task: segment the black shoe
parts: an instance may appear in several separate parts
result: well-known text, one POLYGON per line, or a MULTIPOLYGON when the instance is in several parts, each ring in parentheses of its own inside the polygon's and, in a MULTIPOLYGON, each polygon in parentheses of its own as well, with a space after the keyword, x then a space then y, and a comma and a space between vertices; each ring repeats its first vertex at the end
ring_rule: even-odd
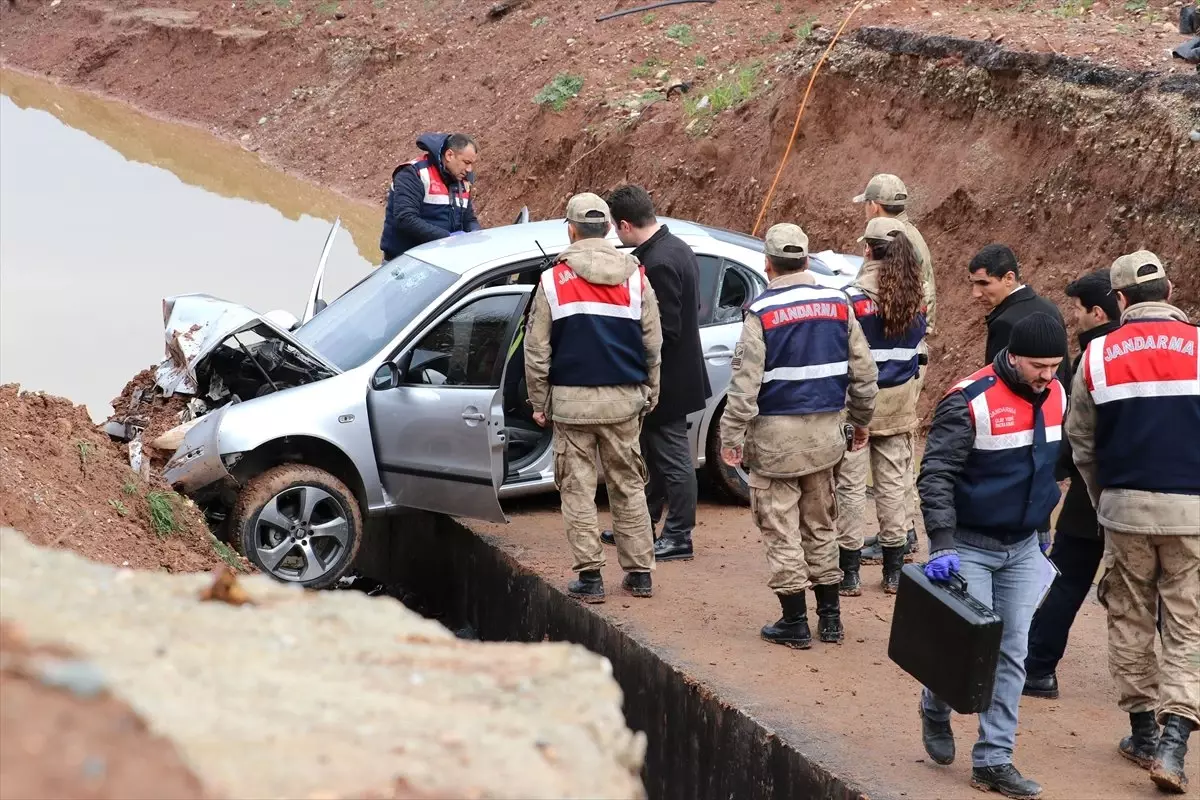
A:
POLYGON ((1196 729, 1196 724, 1190 720, 1174 714, 1166 714, 1150 770, 1151 779, 1161 791, 1178 794, 1186 793, 1188 782, 1184 769, 1188 739, 1192 731, 1196 729))
POLYGON ((586 570, 579 572, 578 579, 570 582, 567 587, 568 595, 589 604, 603 603, 605 599, 605 593, 602 576, 599 570, 586 570))
POLYGON ((1047 699, 1057 699, 1059 695, 1058 683, 1055 672, 1042 676, 1027 675, 1022 694, 1026 696, 1047 699))
POLYGON ((1152 766, 1160 734, 1154 711, 1129 713, 1131 735, 1123 738, 1119 744, 1119 751, 1126 758, 1143 768, 1149 770, 1152 766))
POLYGON ((839 549, 839 555, 840 567, 843 572, 843 578, 838 588, 839 594, 843 596, 857 596, 862 595, 860 575, 860 550, 839 549))
POLYGON ((927 753, 934 762, 941 765, 947 765, 952 764, 955 758, 955 743, 949 720, 937 721, 930 718, 925 712, 923 707, 919 707, 919 712, 922 722, 922 742, 927 753))
POLYGON ((812 639, 807 617, 806 601, 804 591, 789 595, 778 595, 783 614, 780 620, 761 629, 761 635, 764 640, 798 649, 808 649, 811 645, 812 639))
POLYGON ((826 585, 814 586, 813 590, 816 600, 818 619, 818 637, 822 642, 831 643, 840 643, 845 637, 840 615, 840 602, 839 585, 826 585))
POLYGON ((883 575, 882 586, 885 594, 897 594, 900 574, 904 561, 905 546, 883 547, 883 575))
POLYGON ((612 530, 609 529, 602 531, 600 536, 602 543, 606 545, 615 546, 615 536, 612 530))
POLYGON ((664 535, 654 542, 654 553, 656 561, 690 561, 694 557, 692 541, 690 537, 664 535))
POLYGON ((914 554, 919 552, 919 541, 915 529, 910 529, 907 534, 907 539, 905 549, 905 563, 911 563, 914 559, 914 554))
POLYGON ((974 788, 995 791, 1015 800, 1033 800, 1039 797, 1043 788, 1034 781, 1023 777, 1013 765, 1009 763, 988 767, 976 767, 972 768, 971 784, 974 788))
POLYGON ((627 572, 624 577, 622 584, 622 588, 634 596, 646 598, 653 595, 651 573, 647 572, 627 572))

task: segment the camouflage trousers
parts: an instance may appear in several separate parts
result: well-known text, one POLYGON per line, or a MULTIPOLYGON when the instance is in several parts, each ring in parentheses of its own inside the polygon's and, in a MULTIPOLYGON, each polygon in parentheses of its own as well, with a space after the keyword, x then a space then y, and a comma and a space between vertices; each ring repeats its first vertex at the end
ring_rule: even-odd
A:
POLYGON ((1105 571, 1098 588, 1098 596, 1108 611, 1109 666, 1120 696, 1119 707, 1126 712, 1156 711, 1160 723, 1165 714, 1175 714, 1200 723, 1200 536, 1108 533, 1106 537, 1105 571), (1155 655, 1156 621, 1160 599, 1162 606, 1161 655, 1155 655))
POLYGON ((761 532, 771 573, 768 585, 777 594, 797 594, 816 585, 835 585, 842 580, 834 521, 836 510, 834 469, 829 469, 795 478, 769 478, 751 471, 749 478, 752 511, 755 523, 761 532))
POLYGON ((619 563, 625 571, 646 572, 654 569, 653 532, 645 496, 647 469, 640 450, 639 438, 641 423, 637 417, 624 422, 599 425, 571 425, 554 422, 554 470, 575 571, 600 570, 605 564, 595 501, 598 480, 597 457, 603 470, 608 494, 619 563))
POLYGON ((882 546, 897 547, 905 544, 910 522, 909 494, 913 486, 912 452, 913 438, 909 433, 890 436, 872 436, 867 447, 857 451, 848 451, 837 468, 838 531, 837 542, 842 549, 855 550, 863 547, 867 494, 867 471, 871 471, 879 530, 878 539, 882 546))

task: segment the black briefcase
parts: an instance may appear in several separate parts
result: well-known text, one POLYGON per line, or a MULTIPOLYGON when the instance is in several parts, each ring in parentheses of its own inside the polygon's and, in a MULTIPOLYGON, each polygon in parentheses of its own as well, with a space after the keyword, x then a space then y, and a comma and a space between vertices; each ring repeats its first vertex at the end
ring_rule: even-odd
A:
POLYGON ((949 582, 934 582, 925 577, 922 565, 908 564, 902 570, 892 618, 888 654, 890 659, 961 714, 979 713, 990 707, 1003 627, 1000 617, 966 592, 966 581, 955 573, 949 582))

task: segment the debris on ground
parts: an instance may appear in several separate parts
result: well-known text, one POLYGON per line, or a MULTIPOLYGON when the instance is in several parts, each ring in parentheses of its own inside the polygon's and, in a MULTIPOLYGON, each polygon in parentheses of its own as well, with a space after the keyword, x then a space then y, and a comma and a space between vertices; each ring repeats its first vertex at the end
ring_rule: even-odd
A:
POLYGON ((237 581, 237 574, 227 566, 219 568, 215 571, 213 583, 201 592, 200 597, 201 601, 212 601, 223 602, 234 606, 238 606, 255 603, 245 590, 237 581))

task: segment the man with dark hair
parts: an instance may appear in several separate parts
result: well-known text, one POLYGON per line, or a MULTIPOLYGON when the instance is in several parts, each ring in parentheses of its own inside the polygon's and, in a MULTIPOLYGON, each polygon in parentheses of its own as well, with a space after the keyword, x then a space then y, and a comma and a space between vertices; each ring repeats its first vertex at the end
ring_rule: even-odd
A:
POLYGON ((396 167, 388 194, 380 246, 385 262, 420 244, 460 233, 480 230, 481 226, 476 217, 471 198, 472 171, 478 157, 476 143, 471 137, 460 133, 451 134, 427 133, 418 137, 417 146, 425 152, 424 156, 396 167))
MULTIPOLYGON (((607 198, 618 238, 644 266, 646 277, 657 296, 662 328, 661 389, 658 406, 645 418, 640 442, 650 470, 646 491, 652 523, 656 526, 665 508, 666 518, 660 538, 655 542, 656 561, 691 560, 693 556, 692 534, 696 519, 697 485, 688 432, 687 415, 704 408, 711 393, 699 332, 698 266, 693 249, 658 222, 650 195, 641 186, 627 185, 615 189, 607 198)), ((612 531, 605 531, 602 537, 607 544, 614 543, 612 531)))
POLYGON ((1075 378, 1071 412, 1065 426, 1075 461, 1106 534, 1105 572, 1097 592, 1108 612, 1109 666, 1120 695, 1119 707, 1130 715, 1131 734, 1119 743, 1120 754, 1145 768, 1160 790, 1173 793, 1186 792, 1185 762, 1189 735, 1200 726, 1200 576, 1200 331, 1181 310, 1170 304, 1171 286, 1156 254, 1142 250, 1117 258, 1109 274, 1121 311, 1121 327, 1089 343, 1075 378), (1155 653, 1156 611, 1161 603, 1161 654, 1155 653))
MULTIPOLYGON (((1059 473, 1070 477, 1070 485, 1057 520, 1053 545, 1048 557, 1060 571, 1041 607, 1036 612, 1030 629, 1024 695, 1056 699, 1059 693, 1056 668, 1064 653, 1070 629, 1099 569, 1104 547, 1103 534, 1083 480, 1074 464, 1069 444, 1063 441, 1059 458, 1059 473)), ((1081 355, 1073 362, 1072 373, 1077 369, 1083 352, 1091 341, 1120 327, 1116 295, 1112 294, 1108 268, 1085 275, 1069 284, 1065 292, 1072 301, 1081 355)))

